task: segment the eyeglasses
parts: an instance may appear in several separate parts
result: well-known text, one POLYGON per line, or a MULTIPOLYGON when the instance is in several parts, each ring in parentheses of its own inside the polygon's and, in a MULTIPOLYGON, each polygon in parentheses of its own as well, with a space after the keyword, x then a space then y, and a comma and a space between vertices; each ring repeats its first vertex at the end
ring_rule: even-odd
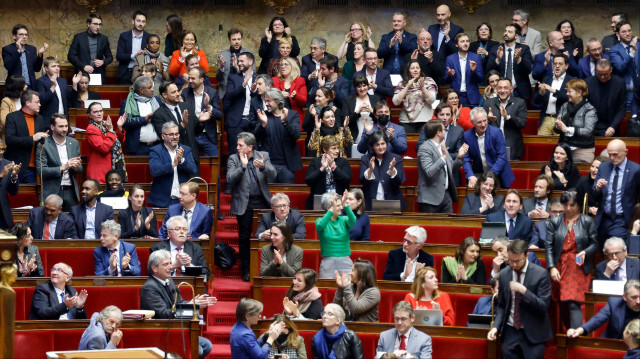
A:
POLYGON ((405 239, 404 238, 403 243, 409 244, 407 245, 412 245, 418 243, 416 242, 411 241, 406 239, 405 239))
POLYGON ((63 270, 59 268, 55 268, 55 267, 50 270, 50 271, 52 274, 55 273, 62 273, 66 275, 70 275, 68 273, 63 270))
POLYGON ((516 260, 508 259, 508 262, 511 263, 516 264, 524 262, 527 259, 525 258, 521 258, 523 259, 516 260))
POLYGON ((323 312, 325 311, 321 312, 321 317, 327 316, 328 317, 335 317, 335 314, 331 312, 323 312))
POLYGON ((566 212, 563 210, 552 210, 551 213, 555 215, 558 215, 563 214, 566 212))
POLYGON ((273 205, 272 208, 277 209, 284 209, 290 206, 287 204, 281 204, 279 205, 273 205))
POLYGON ((179 133, 164 133, 163 135, 167 136, 168 137, 178 137, 179 135, 179 133))
POLYGON ((395 317, 394 315, 394 322, 405 322, 409 320, 411 318, 407 317, 395 317))
POLYGON ((178 227, 174 228, 170 229, 170 230, 178 232, 186 232, 189 230, 185 227, 178 227))
POLYGON ((616 256, 617 257, 618 257, 624 252, 622 251, 618 251, 616 252, 609 252, 605 254, 610 257, 616 256))
POLYGON ((479 28, 478 31, 489 31, 490 29, 486 27, 481 27, 483 28, 479 28))
POLYGON ((354 29, 350 29, 351 32, 363 31, 362 30, 361 28, 356 28, 354 29))

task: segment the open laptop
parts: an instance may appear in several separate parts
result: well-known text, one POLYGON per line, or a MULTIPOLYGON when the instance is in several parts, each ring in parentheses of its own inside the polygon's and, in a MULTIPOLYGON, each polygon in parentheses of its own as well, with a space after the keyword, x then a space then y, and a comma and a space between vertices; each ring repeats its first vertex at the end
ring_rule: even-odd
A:
POLYGON ((432 325, 443 326, 443 314, 442 310, 438 309, 417 309, 413 311, 416 318, 415 324, 432 325))
POLYGON ((313 202, 313 210, 323 210, 321 202, 322 195, 314 195, 313 202))
POLYGON ((401 204, 400 200, 380 200, 372 199, 372 211, 391 212, 401 212, 401 204))
POLYGON ((480 236, 480 241, 479 239, 480 244, 489 244, 494 237, 506 235, 506 228, 505 223, 501 222, 484 222, 482 225, 482 230, 480 236))

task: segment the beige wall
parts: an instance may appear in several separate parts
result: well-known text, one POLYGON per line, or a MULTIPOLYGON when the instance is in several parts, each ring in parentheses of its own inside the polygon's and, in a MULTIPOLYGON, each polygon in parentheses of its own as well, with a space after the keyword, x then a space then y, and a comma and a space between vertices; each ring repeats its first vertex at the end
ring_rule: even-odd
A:
MULTIPOLYGON (((185 28, 194 30, 198 36, 199 42, 212 62, 219 51, 228 47, 226 32, 230 27, 239 27, 245 30, 245 46, 257 52, 260 40, 270 20, 277 12, 259 0, 246 0, 247 5, 243 7, 214 7, 207 5, 193 9, 156 7, 144 9, 149 15, 147 31, 159 34, 164 42, 166 16, 177 12, 183 19, 185 28), (222 24, 224 29, 222 37, 218 36, 218 24, 222 24)), ((65 62, 67 51, 75 33, 86 30, 87 9, 79 6, 74 0, 2 0, 0 7, 0 43, 4 45, 12 42, 11 29, 15 23, 27 24, 31 36, 29 43, 40 47, 45 41, 51 46, 46 56, 56 56, 65 62), (30 6, 24 7, 26 1, 30 6)), ((377 8, 373 11, 368 7, 357 6, 355 0, 350 0, 350 6, 337 8, 318 8, 316 0, 301 0, 300 4, 288 10, 284 15, 301 46, 301 54, 307 54, 309 41, 316 34, 328 39, 328 51, 335 54, 349 28, 351 21, 362 21, 372 29, 374 42, 378 44, 381 34, 390 31, 391 17, 396 8, 377 8)), ((560 20, 567 18, 573 21, 579 35, 585 42, 592 37, 600 38, 610 33, 609 26, 610 14, 617 9, 606 6, 595 6, 595 0, 542 0, 542 5, 527 9, 531 12, 531 26, 543 33, 543 43, 546 32, 552 30, 560 20)), ((494 39, 501 39, 505 23, 510 22, 513 7, 507 7, 507 0, 492 0, 490 4, 482 7, 472 15, 456 5, 450 5, 453 13, 452 21, 462 26, 475 39, 475 29, 479 22, 488 20, 494 26, 494 39)), ((137 8, 129 6, 129 0, 116 0, 99 10, 103 18, 103 33, 109 37, 114 58, 119 33, 131 28, 131 13, 137 8)), ((408 30, 414 32, 435 22, 435 6, 403 9, 408 13, 408 30)), ((639 20, 636 10, 627 9, 633 26, 637 31, 639 20)), ((0 70, 0 80, 4 80, 7 74, 3 66, 0 70)), ((162 0, 161 4, 168 4, 170 0, 162 0)), ((392 0, 392 4, 401 2, 392 0)))

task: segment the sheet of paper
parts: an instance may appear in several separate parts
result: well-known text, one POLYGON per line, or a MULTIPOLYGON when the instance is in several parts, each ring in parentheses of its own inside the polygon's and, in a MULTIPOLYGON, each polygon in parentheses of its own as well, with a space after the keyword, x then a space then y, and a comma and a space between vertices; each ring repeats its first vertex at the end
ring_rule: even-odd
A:
POLYGON ((92 86, 98 86, 102 85, 102 78, 101 74, 89 74, 90 80, 89 85, 92 86))

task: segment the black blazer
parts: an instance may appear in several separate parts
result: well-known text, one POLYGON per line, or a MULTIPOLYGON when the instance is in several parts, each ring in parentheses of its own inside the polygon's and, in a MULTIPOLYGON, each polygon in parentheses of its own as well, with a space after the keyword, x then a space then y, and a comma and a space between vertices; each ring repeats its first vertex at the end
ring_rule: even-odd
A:
POLYGON ((140 309, 145 310, 154 310, 155 314, 154 318, 161 319, 171 319, 175 317, 171 309, 174 303, 174 298, 176 298, 179 304, 187 302, 181 297, 180 291, 178 291, 171 277, 169 279, 168 292, 159 281, 155 277, 150 276, 142 287, 140 294, 140 309), (177 293, 177 298, 175 297, 177 293))
MULTIPOLYGON (((513 94, 516 96, 525 100, 531 96, 531 85, 529 75, 532 72, 533 60, 529 46, 518 43, 515 44, 515 49, 521 48, 521 59, 520 63, 514 60, 512 69, 516 84, 513 94)), ((506 62, 507 50, 505 47, 503 56, 500 60, 500 64, 496 64, 497 50, 499 46, 505 46, 504 43, 493 46, 489 52, 490 53, 486 68, 484 68, 486 73, 491 70, 497 70, 501 76, 506 76, 506 62)))
MULTIPOLYGON (((33 294, 31 309, 29 316, 29 320, 57 320, 63 313, 71 313, 71 319, 87 319, 87 315, 85 309, 79 310, 77 307, 67 308, 64 302, 60 303, 53 285, 50 281, 48 282, 37 286, 33 294)), ((77 293, 77 290, 66 284, 65 289, 65 293, 71 297, 77 293)))
MULTIPOLYGON (((207 105, 211 105, 211 116, 209 120, 203 123, 197 122, 194 127, 195 133, 202 133, 203 128, 207 137, 212 143, 217 145, 218 142, 217 137, 217 122, 222 119, 222 112, 220 106, 220 100, 216 90, 211 87, 204 86, 204 92, 208 94, 210 100, 208 104, 204 104, 204 94, 202 99, 201 108, 204 109, 207 105)), ((195 117, 195 97, 193 89, 190 87, 182 91, 182 97, 184 102, 189 105, 189 113, 193 112, 195 117)))
MULTIPOLYGON (((536 86, 531 102, 535 107, 540 109, 540 125, 543 119, 547 116, 547 109, 550 97, 550 92, 546 90, 544 96, 540 95, 538 86, 536 86)), ((565 73, 564 79, 559 90, 555 92, 554 97, 556 98, 555 115, 559 114, 561 106, 569 100, 566 93, 566 83, 574 78, 565 73)), ((544 84, 551 86, 554 78, 553 76, 546 76, 543 81, 544 84)))
POLYGON ((259 150, 269 152, 273 146, 281 146, 284 155, 287 168, 291 171, 294 172, 302 168, 302 163, 300 153, 297 146, 297 141, 300 136, 300 125, 299 114, 294 110, 288 110, 286 125, 284 125, 279 118, 277 119, 269 112, 266 113, 268 120, 266 127, 262 127, 262 122, 259 122, 253 130, 253 132, 259 145, 259 150), (271 143, 269 132, 274 131, 278 131, 276 127, 284 127, 280 130, 284 133, 284 137, 280 139, 280 144, 271 143))
MULTIPOLYGON (((63 212, 60 212, 57 221, 55 234, 53 239, 78 239, 78 235, 76 229, 74 219, 69 215, 63 212)), ((44 236, 44 226, 45 220, 44 211, 44 207, 35 207, 30 210, 27 222, 27 225, 31 228, 33 239, 42 239, 44 236)))
MULTIPOLYGON (((14 42, 2 48, 2 57, 5 69, 7 70, 7 81, 13 75, 18 75, 22 76, 22 65, 20 59, 21 54, 18 53, 17 46, 14 42)), ((26 44, 25 49, 28 75, 29 77, 30 89, 37 90, 35 72, 39 72, 41 70, 43 63, 43 56, 38 56, 36 47, 26 44)))
MULTIPOLYGON (((69 48, 67 57, 70 63, 76 67, 75 72, 84 71, 84 66, 88 65, 93 66, 89 45, 89 31, 85 31, 75 35, 69 48)), ((112 63, 113 59, 108 37, 102 34, 97 34, 97 48, 96 59, 104 60, 103 66, 96 68, 94 66, 94 73, 98 73, 102 75, 102 82, 105 83, 106 77, 105 68, 112 63)))
MULTIPOLYGON (((121 80, 125 75, 127 73, 129 64, 132 60, 131 57, 133 38, 133 31, 129 30, 121 33, 119 37, 117 47, 116 54, 116 58, 118 62, 117 78, 121 80)), ((141 49, 146 49, 149 37, 152 35, 147 32, 143 30, 141 45, 141 49)))
MULTIPOLYGON (((586 215, 580 214, 578 220, 573 224, 573 228, 576 241, 577 252, 586 251, 586 256, 582 268, 585 274, 590 274, 593 269, 592 258, 598 248, 596 225, 591 217, 586 215)), ((568 229, 564 222, 564 214, 547 220, 547 230, 545 247, 546 257, 546 265, 548 269, 556 267, 559 260, 563 245, 568 229)))
POLYGON ((493 198, 494 202, 494 206, 492 208, 480 213, 479 210, 481 206, 481 201, 479 196, 475 193, 469 193, 465 196, 465 200, 461 209, 461 214, 476 214, 487 215, 499 211, 503 210, 504 196, 502 195, 497 195, 493 198))
MULTIPOLYGON (((392 98, 394 94, 394 90, 395 88, 392 84, 389 71, 381 68, 376 69, 376 77, 374 82, 378 86, 374 91, 374 95, 381 99, 392 98)), ((355 73, 354 76, 359 74, 366 75, 366 65, 361 71, 355 73)), ((355 88, 353 88, 353 84, 351 84, 352 88, 351 89, 352 93, 355 93, 355 88)), ((372 102, 372 108, 375 108, 375 104, 372 102)))
MULTIPOLYGON (((225 118, 224 124, 225 128, 240 128, 243 130, 247 130, 251 128, 248 121, 243 121, 243 114, 246 98, 246 93, 245 89, 242 85, 244 80, 242 74, 235 73, 231 72, 228 77, 225 91, 225 95, 223 98, 223 106, 225 118)), ((257 93, 251 91, 250 96, 257 96, 257 93)), ((256 75, 254 72, 252 81, 256 81, 256 75)))
MULTIPOLYGON (((403 252, 402 248, 398 248, 390 251, 389 250, 388 257, 382 280, 391 280, 400 281, 400 274, 404 272, 406 261, 406 253, 403 252)), ((417 258, 419 263, 423 263, 426 266, 433 267, 433 256, 427 253, 424 250, 420 250, 417 258)))
MULTIPOLYGON (((203 266, 203 274, 209 276, 210 272, 201 246, 192 242, 191 240, 187 240, 183 246, 183 253, 187 254, 191 257, 192 261, 192 265, 197 266, 203 266)), ((171 250, 169 239, 158 242, 151 246, 150 251, 152 253, 157 250, 162 249, 169 251, 171 250)))
POLYGON ((446 60, 446 57, 458 51, 455 42, 455 38, 457 34, 464 32, 463 28, 451 22, 450 21, 449 34, 450 39, 447 43, 440 47, 440 51, 438 51, 438 40, 440 28, 440 24, 433 24, 428 27, 428 32, 431 34, 433 43, 432 44, 432 52, 439 52, 446 60))
MULTIPOLYGON (((267 41, 266 37, 262 37, 258 53, 262 61, 258 69, 257 74, 263 74, 267 73, 268 66, 271 59, 279 57, 279 39, 277 42, 273 36, 271 42, 267 41)), ((293 45, 289 56, 293 58, 297 58, 300 53, 300 48, 297 40, 295 36, 290 36, 293 45)))
POLYGON ((524 155, 524 146, 522 134, 522 129, 526 127, 527 119, 527 113, 526 102, 522 98, 511 96, 508 100, 506 107, 506 111, 510 119, 502 118, 500 111, 500 99, 496 97, 486 100, 483 106, 487 114, 491 108, 492 114, 497 117, 495 121, 490 124, 496 127, 500 127, 500 123, 504 120, 504 134, 506 146, 510 148, 510 159, 518 159, 524 155))
MULTIPOLYGON (((315 64, 310 53, 301 58, 300 77, 304 78, 308 87, 310 83, 308 78, 311 72, 316 71, 316 66, 315 64)), ((332 57, 338 61, 336 56, 325 51, 324 57, 332 57)))
POLYGON ((158 238, 158 232, 157 221, 155 216, 152 217, 149 230, 148 231, 144 225, 145 218, 152 212, 152 208, 143 206, 140 211, 141 219, 141 226, 136 232, 135 228, 135 222, 134 213, 131 207, 129 207, 123 210, 119 211, 118 223, 121 225, 121 232, 120 239, 141 238, 147 235, 154 238, 158 238))
POLYGON ((598 112, 598 119, 594 131, 594 136, 603 136, 607 128, 611 127, 615 129, 617 134, 621 123, 624 117, 626 110, 627 92, 625 80, 617 75, 612 75, 608 87, 608 91, 604 91, 600 82, 596 76, 589 77, 585 80, 587 84, 589 92, 587 97, 589 101, 597 111, 602 107, 601 103, 608 100, 607 105, 608 110, 606 114, 602 114, 598 112))
MULTIPOLYGON (((13 181, 10 174, 0 180, 0 208, 1 212, 0 219, 0 228, 7 230, 13 227, 14 223, 11 209, 11 205, 9 201, 8 194, 14 196, 18 193, 19 185, 17 181, 13 181)), ((0 159, 0 168, 4 168, 8 164, 11 162, 6 159, 0 159)))
MULTIPOLYGON (((442 54, 436 51, 432 51, 433 56, 433 60, 431 63, 423 54, 419 53, 417 59, 420 65, 422 71, 426 76, 432 78, 440 86, 443 75, 445 71, 445 63, 446 57, 442 54)), ((405 64, 411 59, 412 52, 405 57, 405 64)), ((440 94, 438 91, 436 94, 437 98, 440 98, 440 94)))
POLYGON ((160 103, 159 108, 152 114, 151 122, 157 135, 161 140, 162 136, 162 127, 165 122, 173 122, 177 124, 180 134, 180 139, 179 143, 190 147, 192 152, 193 157, 196 164, 199 164, 199 149, 198 144, 195 138, 195 126, 198 121, 194 110, 190 109, 188 104, 184 102, 180 102, 178 106, 181 118, 184 110, 187 109, 189 113, 188 122, 185 129, 181 124, 176 122, 177 121, 175 116, 168 107, 164 103, 160 103))
MULTIPOLYGON (((41 108, 39 113, 46 121, 50 121, 52 115, 59 112, 59 101, 55 91, 51 91, 52 82, 46 74, 37 79, 37 91, 38 91, 41 104, 41 108)), ((64 114, 68 116, 69 108, 68 102, 69 94, 69 89, 67 81, 63 78, 59 77, 56 82, 58 87, 59 87, 63 104, 64 114)))
POLYGON ((479 258, 477 261, 476 271, 472 275, 468 277, 466 281, 462 280, 456 283, 455 276, 452 276, 446 268, 443 261, 441 271, 442 275, 442 283, 453 283, 468 284, 485 285, 487 281, 485 268, 483 259, 479 258))
MULTIPOLYGON (((640 261, 636 258, 632 258, 628 256, 626 258, 626 273, 627 279, 638 279, 640 275, 640 261)), ((609 260, 604 260, 596 265, 596 279, 603 280, 611 280, 611 278, 605 276, 604 273, 606 269, 606 266, 609 260)))
POLYGON ((361 157, 359 173, 359 178, 365 198, 366 211, 371 211, 372 201, 376 196, 379 183, 382 183, 385 200, 400 200, 401 204, 401 208, 403 211, 407 209, 407 205, 404 197, 400 189, 400 185, 405 181, 405 173, 404 171, 402 157, 388 151, 384 154, 381 166, 376 159, 374 170, 375 179, 371 180, 365 179, 365 173, 369 166, 369 162, 373 154, 368 154, 361 157), (387 173, 389 165, 395 157, 396 163, 395 168, 397 172, 396 176, 392 179, 387 173))
MULTIPOLYGON (((349 115, 349 128, 354 139, 354 141, 360 135, 358 131, 357 120, 359 120, 361 116, 360 114, 356 113, 356 101, 357 95, 355 94, 351 94, 344 99, 341 111, 339 123, 344 123, 344 118, 349 115)), ((368 95, 369 101, 371 105, 372 109, 375 108, 375 104, 380 101, 381 98, 374 94, 375 95, 368 95)), ((370 116, 373 117, 373 112, 370 116)))
MULTIPOLYGON (((29 165, 32 151, 34 151, 35 144, 31 135, 30 136, 25 116, 22 110, 18 110, 9 114, 6 119, 5 128, 5 139, 7 147, 4 157, 9 161, 13 161, 17 164, 22 164, 25 170, 29 165)), ((35 122, 34 133, 47 131, 49 128, 49 121, 45 120, 40 114, 35 114, 35 122)))
MULTIPOLYGON (((310 189, 310 194, 306 201, 305 209, 312 210, 313 208, 314 195, 320 195, 326 192, 326 171, 320 172, 322 157, 316 157, 311 160, 305 176, 305 181, 310 189)), ((333 171, 334 180, 336 185, 336 193, 340 194, 349 189, 349 184, 352 177, 352 171, 349 162, 346 158, 338 157, 335 161, 336 168, 333 171)))
MULTIPOLYGON (((100 202, 96 202, 95 223, 95 234, 97 239, 99 239, 101 234, 101 225, 104 221, 109 220, 114 220, 114 213, 112 207, 107 205, 100 202)), ((71 212, 75 222, 76 228, 77 233, 79 238, 84 238, 85 233, 86 219, 86 207, 84 203, 81 203, 77 205, 72 207, 71 212)))

